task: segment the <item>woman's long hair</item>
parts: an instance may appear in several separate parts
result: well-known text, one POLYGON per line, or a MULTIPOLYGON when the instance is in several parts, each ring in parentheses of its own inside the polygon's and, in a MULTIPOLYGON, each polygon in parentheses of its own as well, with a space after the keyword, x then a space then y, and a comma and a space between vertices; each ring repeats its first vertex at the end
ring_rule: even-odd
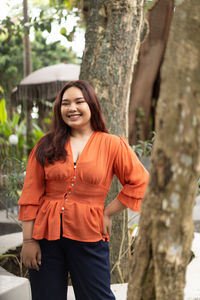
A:
POLYGON ((65 149, 65 145, 68 140, 70 136, 71 129, 63 120, 61 114, 61 105, 64 92, 71 87, 76 87, 80 89, 86 102, 88 103, 91 113, 91 126, 94 131, 99 131, 108 133, 103 116, 99 101, 95 92, 92 86, 88 82, 81 80, 71 81, 65 84, 58 94, 54 106, 54 110, 53 117, 51 123, 51 127, 50 132, 40 139, 37 145, 36 153, 36 157, 39 163, 40 163, 44 166, 45 162, 52 164, 56 161, 60 160, 65 161, 66 159, 67 153, 65 149))

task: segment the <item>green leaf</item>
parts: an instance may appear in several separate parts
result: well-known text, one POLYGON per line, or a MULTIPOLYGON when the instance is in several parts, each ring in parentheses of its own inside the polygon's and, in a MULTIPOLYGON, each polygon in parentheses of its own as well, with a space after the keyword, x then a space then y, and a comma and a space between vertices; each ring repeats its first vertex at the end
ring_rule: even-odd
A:
POLYGON ((42 18, 44 14, 44 10, 41 10, 40 14, 40 18, 42 18))
POLYGON ((6 124, 5 123, 7 119, 7 113, 5 103, 5 99, 2 99, 0 102, 0 121, 2 124, 6 124))
POLYGON ((12 124, 12 128, 14 129, 17 125, 19 121, 20 117, 20 115, 16 113, 15 113, 13 117, 12 124))
POLYGON ((34 134, 34 143, 36 144, 39 139, 43 136, 44 136, 44 132, 43 132, 40 130, 34 130, 36 129, 33 130, 34 134))
POLYGON ((51 31, 51 24, 52 23, 48 22, 46 24, 46 29, 48 32, 49 34, 51 31))
POLYGON ((67 32, 67 31, 65 27, 62 27, 60 30, 60 34, 64 35, 65 37, 67 32))
POLYGON ((50 118, 45 118, 44 121, 45 124, 50 124, 51 120, 50 118))

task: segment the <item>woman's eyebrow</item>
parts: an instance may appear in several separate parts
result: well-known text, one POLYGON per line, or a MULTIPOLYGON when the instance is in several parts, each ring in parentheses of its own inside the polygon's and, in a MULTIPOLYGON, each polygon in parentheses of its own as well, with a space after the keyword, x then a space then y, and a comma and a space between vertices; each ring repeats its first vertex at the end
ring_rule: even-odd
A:
MULTIPOLYGON (((78 97, 72 100, 77 100, 84 99, 84 97, 78 97)), ((62 101, 70 101, 70 99, 64 98, 63 97, 62 101)))

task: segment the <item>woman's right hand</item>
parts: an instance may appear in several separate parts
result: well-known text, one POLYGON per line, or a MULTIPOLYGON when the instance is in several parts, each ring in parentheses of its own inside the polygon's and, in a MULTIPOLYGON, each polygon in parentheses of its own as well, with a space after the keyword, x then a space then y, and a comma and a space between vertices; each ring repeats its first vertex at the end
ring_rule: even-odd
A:
POLYGON ((38 242, 34 240, 33 240, 29 242, 24 242, 22 246, 21 254, 21 258, 23 263, 27 268, 31 269, 35 269, 38 271, 39 271, 39 267, 41 263, 41 250, 40 246, 38 242))

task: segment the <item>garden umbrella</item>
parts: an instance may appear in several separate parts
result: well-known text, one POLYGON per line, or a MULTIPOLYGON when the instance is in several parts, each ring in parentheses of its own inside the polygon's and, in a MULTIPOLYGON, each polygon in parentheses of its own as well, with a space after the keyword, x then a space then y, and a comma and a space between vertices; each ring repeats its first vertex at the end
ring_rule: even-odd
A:
POLYGON ((53 65, 44 67, 33 72, 23 79, 17 86, 13 91, 11 97, 14 103, 16 104, 20 102, 24 99, 24 100, 33 102, 35 100, 49 100, 53 101, 55 98, 58 92, 67 81, 78 80, 80 71, 80 65, 70 64, 61 63, 53 65))

